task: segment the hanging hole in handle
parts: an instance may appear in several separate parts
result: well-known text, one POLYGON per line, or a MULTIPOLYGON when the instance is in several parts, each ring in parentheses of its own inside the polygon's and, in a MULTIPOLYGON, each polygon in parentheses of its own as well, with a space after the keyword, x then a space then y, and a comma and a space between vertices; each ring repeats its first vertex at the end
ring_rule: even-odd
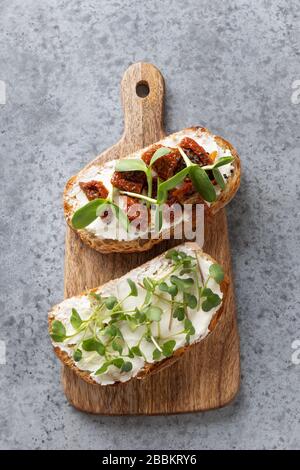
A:
POLYGON ((147 82, 145 81, 141 81, 137 83, 136 88, 136 93, 140 98, 144 98, 148 96, 150 92, 149 86, 147 82))

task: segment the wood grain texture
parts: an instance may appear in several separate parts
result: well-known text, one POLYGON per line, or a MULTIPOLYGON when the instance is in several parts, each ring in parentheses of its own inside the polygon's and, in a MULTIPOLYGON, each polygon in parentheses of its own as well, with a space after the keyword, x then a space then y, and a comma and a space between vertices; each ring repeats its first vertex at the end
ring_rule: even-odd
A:
MULTIPOLYGON (((189 351, 173 365, 143 380, 135 380, 116 386, 102 387, 88 384, 82 380, 68 367, 63 367, 62 379, 65 393, 70 403, 79 409, 87 412, 110 415, 156 414, 180 413, 206 410, 223 406, 230 402, 238 392, 240 376, 239 343, 235 307, 226 216, 223 208, 205 228, 205 241, 204 250, 222 264, 229 275, 231 281, 223 317, 212 334, 189 351)), ((101 154, 96 160, 107 161, 112 159, 125 157, 127 154, 158 140, 164 136, 163 123, 164 80, 157 68, 150 64, 139 63, 131 66, 124 75, 121 86, 123 107, 125 118, 124 134, 118 143, 101 154), (139 98, 136 93, 136 85, 140 82, 148 82, 150 93, 146 98, 139 98)), ((65 297, 73 296, 88 288, 95 287, 122 275, 181 241, 165 241, 146 252, 130 254, 122 253, 102 254, 84 245, 74 231, 67 227, 65 261, 65 297)))

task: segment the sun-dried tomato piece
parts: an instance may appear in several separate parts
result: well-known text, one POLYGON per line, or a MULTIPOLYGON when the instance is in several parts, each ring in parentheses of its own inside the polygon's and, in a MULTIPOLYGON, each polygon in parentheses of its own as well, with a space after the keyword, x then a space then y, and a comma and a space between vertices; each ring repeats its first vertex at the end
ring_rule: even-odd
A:
POLYGON ((181 141, 179 145, 180 147, 191 150, 197 155, 207 154, 207 153, 203 147, 198 144, 195 140, 189 137, 184 137, 181 141))
POLYGON ((120 190, 137 193, 140 194, 142 191, 144 184, 140 182, 136 181, 130 181, 129 179, 125 178, 125 173, 142 173, 140 172, 121 172, 115 171, 111 179, 111 181, 112 185, 120 190))
MULTIPOLYGON (((171 149, 170 147, 171 152, 165 155, 160 158, 154 163, 153 168, 156 172, 159 177, 163 180, 165 180, 173 176, 178 170, 178 166, 182 159, 179 150, 175 148, 171 149)), ((151 149, 143 153, 141 159, 149 166, 151 160, 154 154, 157 150, 163 146, 159 144, 151 146, 151 149)))
POLYGON ((184 202, 196 192, 191 180, 187 179, 186 179, 181 186, 170 191, 169 196, 170 201, 172 201, 172 203, 177 202, 184 204, 184 202))
POLYGON ((113 219, 114 215, 111 207, 106 207, 102 210, 102 212, 100 208, 100 211, 99 216, 101 217, 102 221, 106 223, 107 225, 110 224, 113 219))
MULTIPOLYGON (((188 157, 192 162, 202 166, 211 164, 213 162, 208 152, 206 152, 204 148, 197 143, 196 141, 189 137, 184 137, 179 144, 179 145, 184 151, 188 157)), ((180 170, 185 166, 183 158, 180 165, 180 170)))
POLYGON ((139 220, 134 224, 136 230, 146 230, 149 224, 149 216, 150 214, 149 209, 136 198, 126 196, 124 199, 125 206, 124 209, 130 222, 134 221, 138 218, 139 220))
POLYGON ((136 198, 128 197, 127 195, 126 200, 126 210, 128 218, 131 221, 135 219, 140 216, 140 210, 139 210, 141 205, 138 199, 136 198))
POLYGON ((90 201, 97 198, 101 198, 106 199, 109 193, 107 189, 101 181, 92 180, 88 182, 79 182, 79 185, 82 190, 90 201))
POLYGON ((172 177, 178 171, 178 167, 182 159, 182 158, 178 149, 173 149, 171 153, 165 155, 158 159, 153 166, 153 168, 156 172, 160 179, 165 180, 166 180, 172 177))
POLYGON ((141 183, 144 185, 145 185, 147 180, 146 178, 146 174, 142 171, 124 171, 126 172, 122 172, 125 179, 132 182, 141 183))
POLYGON ((146 151, 142 154, 141 159, 145 162, 148 167, 153 156, 156 151, 157 150, 163 146, 159 144, 154 144, 156 145, 152 145, 150 149, 146 151))

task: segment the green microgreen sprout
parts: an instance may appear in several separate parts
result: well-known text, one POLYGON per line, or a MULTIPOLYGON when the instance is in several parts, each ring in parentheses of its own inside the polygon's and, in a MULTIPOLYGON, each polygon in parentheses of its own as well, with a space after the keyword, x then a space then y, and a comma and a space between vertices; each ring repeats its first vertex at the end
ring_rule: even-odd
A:
MULTIPOLYGON (((168 192, 180 184, 186 177, 190 178, 196 191, 202 196, 205 201, 212 202, 216 201, 217 195, 214 186, 206 172, 211 171, 218 185, 223 190, 226 185, 222 175, 219 170, 221 166, 229 164, 234 160, 234 156, 227 156, 218 158, 213 164, 202 166, 192 162, 180 146, 176 148, 178 149, 184 161, 186 166, 181 170, 168 179, 162 182, 158 178, 157 183, 157 198, 152 198, 153 180, 152 173, 154 164, 162 157, 170 153, 171 149, 164 147, 157 149, 153 155, 148 166, 142 159, 136 158, 120 159, 115 166, 115 170, 119 172, 138 171, 145 173, 148 187, 147 194, 140 194, 129 191, 119 191, 121 195, 125 195, 137 198, 145 201, 148 208, 152 204, 156 205, 155 220, 155 228, 159 233, 163 224, 161 205, 165 203, 168 197, 168 192)), ((111 209, 112 212, 128 232, 130 227, 130 223, 126 213, 113 201, 114 195, 114 190, 112 193, 108 198, 97 198, 89 202, 75 212, 72 217, 72 224, 75 229, 82 229, 89 225, 98 217, 102 215, 107 209, 111 209)))
POLYGON ((221 304, 221 297, 211 289, 210 279, 221 285, 224 278, 224 272, 221 266, 215 263, 210 266, 208 275, 205 280, 198 257, 189 255, 183 251, 172 249, 167 252, 165 256, 167 263, 160 275, 146 276, 136 282, 131 279, 127 279, 129 291, 123 298, 112 294, 108 296, 92 291, 87 295, 90 303, 91 313, 87 319, 83 319, 75 308, 71 309, 70 322, 75 332, 67 336, 66 326, 61 321, 53 319, 51 329, 51 336, 54 342, 66 342, 73 351, 72 355, 75 363, 81 361, 88 352, 99 358, 100 366, 94 374, 97 376, 108 372, 110 367, 116 367, 121 373, 130 373, 134 366, 134 362, 142 358, 145 362, 149 362, 149 358, 143 351, 143 344, 146 340, 153 345, 152 360, 156 361, 172 356, 176 345, 176 336, 185 335, 185 341, 188 345, 195 333, 195 328, 189 316, 189 312, 195 312, 200 306, 205 313, 221 304), (169 329, 170 333, 167 337, 161 334, 161 322, 164 311, 162 307, 167 306, 170 310, 169 329), (134 345, 128 343, 122 328, 125 324, 136 333, 137 340, 134 345), (142 291, 146 292, 139 302, 136 298, 136 306, 127 309, 125 300, 132 296, 138 298, 142 291), (172 328, 174 319, 180 329, 172 328))
POLYGON ((76 229, 82 229, 94 222, 98 217, 102 215, 105 210, 110 207, 114 215, 115 215, 126 230, 127 232, 129 229, 129 220, 125 212, 116 204, 110 200, 101 198, 96 198, 83 206, 76 211, 75 212, 72 217, 72 226, 76 229))

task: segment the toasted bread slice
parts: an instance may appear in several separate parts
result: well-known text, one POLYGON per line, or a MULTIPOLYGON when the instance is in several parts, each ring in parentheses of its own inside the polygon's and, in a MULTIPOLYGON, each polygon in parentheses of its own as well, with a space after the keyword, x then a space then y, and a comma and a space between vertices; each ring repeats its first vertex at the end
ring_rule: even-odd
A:
POLYGON ((49 330, 55 352, 62 362, 88 383, 102 385, 118 384, 129 380, 142 379, 172 364, 186 351, 207 336, 216 326, 222 314, 228 283, 227 277, 219 265, 193 243, 186 243, 159 256, 121 277, 75 297, 70 298, 55 306, 49 313, 49 330))
MULTIPOLYGON (((118 188, 112 186, 111 181, 115 171, 115 166, 118 160, 113 160, 102 164, 96 159, 69 180, 64 190, 64 210, 66 220, 70 227, 77 231, 83 241, 94 249, 103 253, 116 252, 138 252, 148 250, 164 239, 173 236, 174 221, 153 236, 153 227, 147 224, 146 228, 135 230, 130 228, 129 232, 119 226, 117 231, 114 223, 107 223, 106 217, 99 217, 94 221, 83 228, 75 229, 71 221, 75 212, 96 197, 107 197, 107 193, 120 201, 125 198, 118 188)), ((207 155, 215 159, 230 155, 234 158, 232 162, 219 168, 224 183, 222 188, 213 180, 216 193, 216 200, 210 203, 204 200, 196 190, 183 195, 184 204, 205 204, 205 214, 209 217, 214 215, 232 199, 240 185, 240 159, 234 147, 221 137, 213 135, 206 128, 192 127, 168 136, 160 141, 130 155, 125 159, 145 159, 145 156, 153 154, 158 147, 167 147, 174 150, 180 146, 184 139, 192 139, 196 145, 204 150, 204 162, 207 155)), ((139 191, 145 193, 145 189, 140 191, 141 183, 136 184, 130 181, 128 186, 134 194, 139 191)), ((166 164, 164 174, 158 173, 166 179, 169 168, 166 164)), ((154 176, 157 169, 154 164, 153 169, 154 176)), ((182 219, 176 220, 176 224, 182 223, 182 219)), ((182 194, 180 202, 182 205, 182 194)))

